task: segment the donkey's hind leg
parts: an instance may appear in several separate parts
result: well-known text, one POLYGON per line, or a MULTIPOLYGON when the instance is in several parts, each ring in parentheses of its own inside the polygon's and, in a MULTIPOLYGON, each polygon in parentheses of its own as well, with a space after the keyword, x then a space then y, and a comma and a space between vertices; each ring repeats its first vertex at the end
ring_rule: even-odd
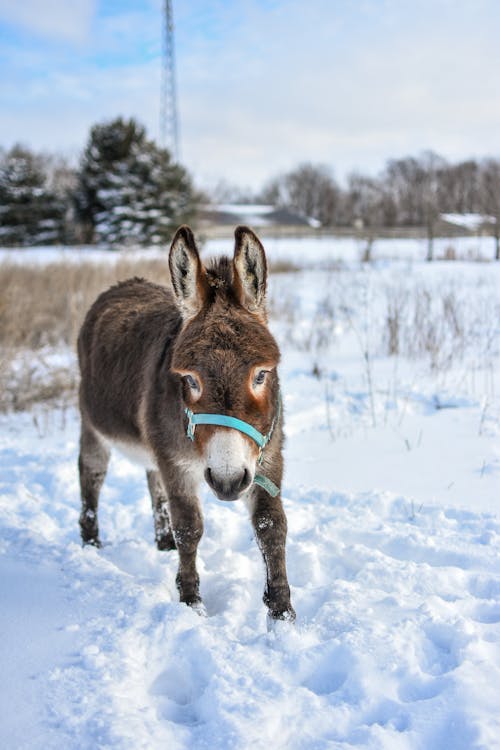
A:
POLYGON ((174 537, 170 526, 170 522, 168 512, 168 500, 166 492, 161 481, 159 472, 154 470, 149 470, 146 472, 147 476, 148 485, 152 501, 156 545, 159 550, 172 550, 176 548, 174 537))
POLYGON ((82 507, 79 521, 82 541, 84 545, 89 544, 97 547, 101 546, 99 536, 97 512, 99 495, 106 473, 109 461, 110 451, 91 427, 85 424, 82 419, 80 442, 79 469, 82 507))

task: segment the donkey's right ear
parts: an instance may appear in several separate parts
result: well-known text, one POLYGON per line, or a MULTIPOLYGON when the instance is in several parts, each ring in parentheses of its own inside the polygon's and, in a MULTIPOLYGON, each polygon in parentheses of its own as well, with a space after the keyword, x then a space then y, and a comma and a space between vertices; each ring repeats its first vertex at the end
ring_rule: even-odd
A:
POLYGON ((205 300, 206 280, 206 275, 198 253, 193 233, 188 226, 184 225, 177 230, 172 242, 169 255, 169 265, 172 284, 177 304, 184 319, 189 319, 195 316, 200 310, 205 300))

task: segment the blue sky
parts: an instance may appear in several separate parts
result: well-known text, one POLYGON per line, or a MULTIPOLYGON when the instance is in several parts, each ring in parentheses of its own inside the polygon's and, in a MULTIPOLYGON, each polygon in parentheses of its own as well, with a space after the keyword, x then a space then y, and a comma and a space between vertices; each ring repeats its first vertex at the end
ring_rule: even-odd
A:
MULTIPOLYGON (((267 178, 306 160, 328 164, 340 180, 355 169, 376 173, 388 158, 432 148, 452 160, 489 154, 500 157, 500 3, 496 0, 281 0, 195 0, 174 2, 178 93, 181 133, 181 158, 203 186, 221 179, 258 188, 267 178)), ((0 0, 0 145, 7 146, 18 140, 40 149, 59 150, 76 159, 92 123, 121 115, 139 117, 153 137, 158 137, 161 46, 161 0, 0 0)))

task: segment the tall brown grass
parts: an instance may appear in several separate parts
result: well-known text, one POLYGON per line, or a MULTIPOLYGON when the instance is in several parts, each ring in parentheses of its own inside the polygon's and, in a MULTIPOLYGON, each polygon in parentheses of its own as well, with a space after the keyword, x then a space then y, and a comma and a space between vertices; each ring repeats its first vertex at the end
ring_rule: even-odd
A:
POLYGON ((0 265, 0 411, 25 409, 40 401, 73 401, 76 393, 77 375, 74 361, 64 364, 50 356, 52 349, 66 345, 74 352, 78 332, 86 312, 99 293, 113 284, 134 276, 139 276, 164 284, 169 284, 168 264, 166 259, 119 259, 114 263, 97 264, 88 262, 76 263, 60 262, 44 266, 22 266, 14 263, 0 265))
MULTIPOLYGON (((56 349, 65 346, 75 353, 76 339, 85 314, 99 293, 117 282, 136 276, 142 277, 161 284, 170 285, 167 256, 163 259, 157 257, 136 259, 123 257, 109 263, 82 262, 78 263, 63 261, 43 266, 6 263, 0 265, 0 412, 29 409, 35 403, 45 402, 67 404, 75 401, 78 382, 78 375, 75 359, 67 358, 66 362, 53 354, 56 349)), ((288 272, 298 270, 292 264, 278 263, 270 266, 271 272, 288 272)))
POLYGON ((161 283, 169 283, 168 263, 159 259, 135 260, 120 259, 114 264, 75 263, 63 262, 40 267, 11 264, 0 265, 0 346, 5 347, 24 347, 36 350, 44 346, 53 346, 61 344, 73 345, 86 312, 99 293, 113 284, 134 276, 140 276, 161 283))

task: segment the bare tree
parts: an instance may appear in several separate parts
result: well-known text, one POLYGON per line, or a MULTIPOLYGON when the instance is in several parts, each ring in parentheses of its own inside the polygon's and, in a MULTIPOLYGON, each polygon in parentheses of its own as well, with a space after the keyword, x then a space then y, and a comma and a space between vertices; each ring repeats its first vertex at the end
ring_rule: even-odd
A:
POLYGON ((396 224, 406 226, 421 226, 424 221, 423 198, 423 191, 424 177, 422 165, 416 157, 406 157, 398 159, 392 159, 388 161, 381 178, 397 209, 396 224))
POLYGON ((426 261, 432 261, 434 256, 434 245, 435 227, 440 215, 439 194, 440 177, 447 165, 444 159, 431 151, 423 152, 421 159, 423 180, 422 188, 424 223, 427 234, 427 252, 426 261))
POLYGON ((346 196, 346 210, 348 217, 348 223, 352 225, 361 221, 365 227, 373 227, 390 226, 396 222, 396 207, 392 197, 387 190, 383 180, 364 176, 358 173, 351 173, 348 177, 348 186, 346 196))
POLYGON ((478 163, 474 160, 469 160, 456 164, 448 165, 440 170, 438 191, 439 191, 438 201, 441 212, 458 213, 476 213, 481 211, 479 196, 480 190, 479 180, 480 172, 478 163))
POLYGON ((494 159, 487 159, 481 164, 480 181, 480 198, 482 211, 493 218, 493 228, 495 240, 495 259, 500 261, 500 160, 494 159))
POLYGON ((221 178, 216 184, 205 190, 207 201, 216 204, 235 204, 256 203, 255 192, 249 187, 242 187, 221 178))
POLYGON ((335 223, 340 191, 334 180, 328 167, 321 165, 315 165, 305 162, 290 172, 272 179, 265 187, 262 193, 262 199, 277 206, 292 208, 306 218, 314 218, 323 225, 331 225, 335 223))
POLYGON ((440 199, 443 193, 442 186, 442 177, 447 173, 448 165, 444 159, 432 151, 425 151, 418 157, 407 157, 395 160, 389 160, 381 179, 385 186, 387 193, 391 196, 397 217, 397 224, 411 226, 424 226, 427 234, 427 260, 432 261, 434 253, 434 243, 435 227, 441 211, 440 199))

